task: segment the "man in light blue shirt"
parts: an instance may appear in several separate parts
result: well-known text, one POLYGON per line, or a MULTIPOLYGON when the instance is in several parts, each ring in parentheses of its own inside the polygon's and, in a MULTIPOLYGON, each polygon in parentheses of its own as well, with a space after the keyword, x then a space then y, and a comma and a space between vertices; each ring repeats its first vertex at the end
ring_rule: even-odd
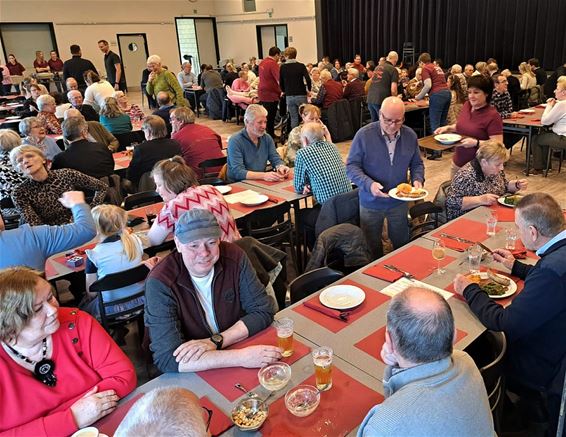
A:
POLYGON ((192 64, 187 61, 182 63, 182 70, 177 75, 179 83, 184 90, 192 87, 197 85, 197 78, 193 72, 192 74, 192 64))
POLYGON ((275 149, 275 145, 270 135, 266 133, 267 119, 267 110, 260 105, 252 104, 246 110, 244 117, 245 128, 230 138, 228 145, 227 163, 228 167, 228 179, 232 182, 248 179, 257 179, 269 181, 281 181, 287 178, 289 174, 289 168, 285 165, 275 149), (268 160, 275 171, 265 172, 268 160))

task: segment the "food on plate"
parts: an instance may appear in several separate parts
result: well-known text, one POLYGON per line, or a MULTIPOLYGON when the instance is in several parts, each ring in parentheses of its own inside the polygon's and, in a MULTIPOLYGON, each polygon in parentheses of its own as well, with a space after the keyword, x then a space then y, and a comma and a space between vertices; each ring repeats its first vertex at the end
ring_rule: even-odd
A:
POLYGON ((403 198, 418 198, 422 197, 427 194, 425 190, 412 187, 409 183, 402 183, 397 186, 397 190, 396 195, 403 198))
POLYGON ((504 294, 508 291, 512 281, 508 278, 501 275, 496 274, 490 271, 486 273, 480 274, 470 274, 466 275, 467 279, 474 283, 478 284, 482 290, 491 296, 500 296, 504 294))
POLYGON ((490 296, 500 296, 504 294, 508 291, 508 287, 498 283, 490 279, 480 280, 479 287, 490 296))
POLYGON ((406 183, 399 183, 401 184, 397 185, 397 190, 398 194, 401 193, 405 193, 407 194, 411 192, 413 188, 410 184, 406 183))
POLYGON ((517 204, 524 196, 520 195, 510 195, 504 197, 504 203, 508 205, 516 206, 517 204))
POLYGON ((511 282, 509 278, 502 276, 496 274, 488 270, 487 275, 488 273, 488 278, 497 283, 505 286, 509 286, 511 282))

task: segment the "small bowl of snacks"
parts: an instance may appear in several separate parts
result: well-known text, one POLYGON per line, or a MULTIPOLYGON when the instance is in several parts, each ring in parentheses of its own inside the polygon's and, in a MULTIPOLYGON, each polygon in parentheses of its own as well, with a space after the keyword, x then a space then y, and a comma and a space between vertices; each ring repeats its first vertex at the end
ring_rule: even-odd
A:
POLYGON ((231 414, 231 421, 242 431, 256 431, 261 427, 267 418, 268 414, 268 407, 262 400, 254 397, 255 398, 247 398, 239 401, 232 411, 231 414))
POLYGON ((298 417, 305 417, 313 413, 320 403, 320 392, 316 387, 309 385, 299 385, 289 390, 285 396, 285 404, 290 413, 298 417))
POLYGON ((291 378, 292 373, 291 368, 287 363, 281 362, 275 362, 261 368, 258 373, 258 378, 260 383, 266 390, 273 391, 279 390, 285 387, 291 378))

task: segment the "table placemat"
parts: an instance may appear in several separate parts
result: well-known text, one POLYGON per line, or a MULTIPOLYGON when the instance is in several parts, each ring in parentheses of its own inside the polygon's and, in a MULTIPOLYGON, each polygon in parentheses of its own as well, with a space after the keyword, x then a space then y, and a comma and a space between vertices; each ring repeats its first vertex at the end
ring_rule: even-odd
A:
POLYGON ((117 407, 113 412, 106 416, 101 419, 93 425, 99 430, 99 432, 108 436, 113 436, 115 432, 119 425, 125 417, 135 402, 139 399, 144 396, 144 393, 140 393, 117 407))
MULTIPOLYGON (((239 383, 249 390, 253 390, 260 385, 257 374, 259 369, 254 367, 253 369, 238 367, 230 367, 232 368, 214 369, 198 372, 196 373, 229 401, 232 402, 242 396, 243 392, 234 387, 234 384, 239 383)), ((274 327, 270 327, 250 338, 229 347, 228 349, 240 349, 248 346, 257 345, 277 345, 277 335, 274 327)), ((310 353, 310 348, 302 343, 294 335, 294 353, 289 357, 280 359, 281 361, 292 364, 301 358, 310 353)))
MULTIPOLYGON (((69 257, 66 254, 52 259, 54 261, 59 263, 76 272, 81 271, 85 269, 86 261, 86 253, 82 255, 75 255, 83 257, 84 262, 80 266, 74 267, 69 266, 66 262, 69 257)), ((94 248, 98 243, 91 243, 80 247, 74 250, 86 251, 85 250, 94 248)), ((67 253, 73 253, 72 251, 67 253)))
POLYGON ((201 406, 207 408, 213 412, 211 420, 210 425, 209 431, 212 436, 218 436, 233 426, 231 419, 219 408, 211 401, 205 396, 199 399, 201 406))
MULTIPOLYGON (((437 267, 437 261, 432 256, 432 250, 419 246, 413 245, 396 253, 392 256, 365 269, 363 273, 377 278, 381 278, 384 269, 382 266, 386 264, 394 266, 413 275, 417 279, 423 279, 427 277, 435 271, 437 267)), ((440 261, 440 266, 443 267, 453 262, 456 258, 446 255, 444 259, 440 261)))
POLYGON ((229 203, 229 208, 234 209, 245 214, 251 213, 259 209, 269 208, 277 204, 277 205, 285 202, 284 198, 270 194, 271 195, 267 195, 268 199, 267 201, 259 205, 253 206, 247 206, 239 202, 229 203))
MULTIPOLYGON (((352 280, 347 279, 333 285, 352 285, 361 288, 365 293, 366 297, 363 303, 355 309, 349 311, 348 321, 347 322, 333 318, 303 305, 298 305, 293 308, 294 311, 332 332, 336 333, 347 327, 366 314, 389 300, 391 298, 383 294, 372 288, 360 284, 352 280)), ((319 300, 319 292, 314 296, 307 300, 312 305, 324 307, 319 300)))
POLYGON ((267 181, 259 179, 249 181, 253 183, 258 183, 262 185, 269 186, 274 186, 276 185, 285 183, 289 181, 292 181, 294 177, 294 170, 291 168, 289 172, 288 177, 281 181, 267 181))
MULTIPOLYGON (((319 406, 312 414, 306 417, 297 417, 291 414, 285 406, 284 397, 279 398, 269 406, 269 415, 261 430, 262 436, 297 436, 320 437, 325 436, 340 437, 345 436, 360 424, 370 409, 384 400, 383 395, 369 388, 334 366, 332 370, 333 387, 327 391, 322 392, 319 406)), ((300 384, 315 385, 315 378, 314 374, 300 384)))
POLYGON ((289 185, 291 186, 287 186, 282 189, 289 192, 290 192, 294 194, 299 194, 301 193, 296 193, 294 186, 295 185, 289 185))
POLYGON ((490 207, 490 210, 494 212, 499 222, 514 222, 515 218, 515 208, 508 207, 498 204, 490 207))
MULTIPOLYGON (((486 232, 486 223, 483 221, 479 222, 470 220, 465 218, 458 218, 440 230, 436 231, 432 236, 438 239, 442 239, 445 243, 445 244, 463 249, 467 249, 470 245, 469 243, 461 243, 449 238, 440 237, 440 234, 443 233, 467 239, 468 240, 477 242, 481 242, 489 238, 486 232)), ((500 231, 501 227, 496 227, 496 232, 500 231)))
POLYGON ((46 279, 48 280, 51 278, 55 277, 58 273, 55 267, 52 263, 52 260, 48 259, 46 261, 44 270, 46 279))
MULTIPOLYGON (((354 344, 357 349, 361 350, 369 355, 374 358, 382 362, 381 355, 381 351, 382 347, 385 342, 385 336, 386 326, 383 326, 373 333, 361 340, 354 344)), ((467 336, 467 332, 457 329, 456 330, 456 344, 462 339, 467 336)))

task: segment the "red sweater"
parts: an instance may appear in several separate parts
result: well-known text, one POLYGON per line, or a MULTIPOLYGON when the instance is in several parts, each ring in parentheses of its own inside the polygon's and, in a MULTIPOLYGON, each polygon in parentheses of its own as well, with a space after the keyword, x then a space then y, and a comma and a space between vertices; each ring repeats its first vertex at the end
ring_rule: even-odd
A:
POLYGON ((280 68, 277 62, 273 58, 267 57, 262 60, 259 66, 259 79, 258 96, 261 102, 272 102, 279 101, 281 93, 281 90, 279 86, 279 82, 280 68))
POLYGON ((326 92, 323 103, 323 108, 326 109, 333 103, 343 98, 343 88, 341 83, 333 80, 328 80, 324 85, 326 92))
POLYGON ((88 313, 68 308, 60 308, 58 315, 61 326, 52 337, 53 343, 53 353, 52 358, 55 363, 55 373, 58 379, 56 387, 49 387, 36 380, 30 372, 19 365, 0 346, 0 436, 69 436, 78 430, 73 417, 70 407, 90 389, 98 385, 98 392, 114 389, 120 398, 130 393, 136 386, 136 374, 131 362, 99 324, 88 313))
POLYGON ((222 141, 220 136, 211 129, 204 125, 191 123, 193 124, 185 124, 180 131, 172 134, 172 138, 180 144, 182 155, 187 165, 191 167, 195 172, 200 180, 203 176, 203 171, 197 166, 202 162, 209 159, 220 158, 225 156, 222 151, 222 141))

